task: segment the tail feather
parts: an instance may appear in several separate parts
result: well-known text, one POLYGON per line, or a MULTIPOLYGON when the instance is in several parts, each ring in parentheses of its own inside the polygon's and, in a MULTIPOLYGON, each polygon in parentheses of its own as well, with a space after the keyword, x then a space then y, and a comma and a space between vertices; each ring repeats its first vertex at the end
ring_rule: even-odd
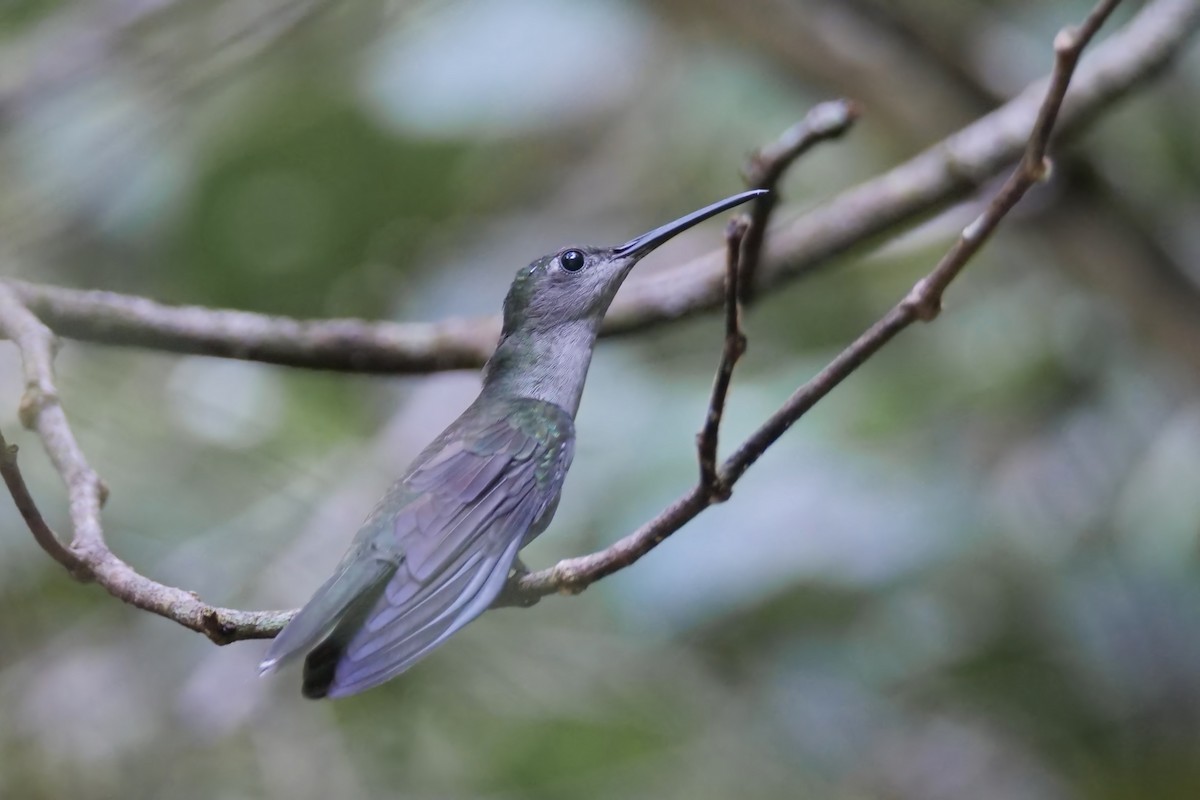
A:
POLYGON ((260 673, 265 675, 273 671, 280 665, 321 643, 318 650, 326 648, 322 640, 331 641, 352 617, 360 624, 362 615, 371 608, 398 566, 393 562, 376 559, 365 560, 348 558, 331 578, 319 588, 313 597, 283 629, 273 641, 260 665, 260 673))
POLYGON ((347 646, 361 627, 387 582, 386 578, 379 583, 377 590, 359 595, 344 611, 333 628, 323 640, 307 654, 304 663, 301 694, 308 699, 319 699, 326 696, 335 679, 338 665, 347 646))

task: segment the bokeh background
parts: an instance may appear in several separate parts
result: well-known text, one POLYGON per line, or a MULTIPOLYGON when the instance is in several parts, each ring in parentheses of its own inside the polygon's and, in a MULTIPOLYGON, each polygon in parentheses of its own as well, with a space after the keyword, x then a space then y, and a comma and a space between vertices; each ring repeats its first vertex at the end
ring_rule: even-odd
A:
MULTIPOLYGON (((818 406, 748 473, 729 504, 709 511, 641 563, 577 596, 489 614, 402 678, 364 696, 329 704, 301 700, 295 671, 260 681, 261 641, 223 647, 73 582, 35 546, 5 497, 0 504, 0 796, 16 798, 982 798, 1192 798, 1200 796, 1200 271, 1199 57, 1193 52, 1171 74, 1107 114, 1059 158, 1054 185, 1037 190, 951 292, 948 314, 903 336, 818 406)), ((888 0, 394 1, 9 0, 0 7, 0 223, 5 275, 281 314, 423 320, 494 313, 516 268, 563 243, 618 241, 739 188, 742 160, 823 98, 855 96, 868 112, 851 137, 813 153, 785 181, 788 215, 924 149, 1048 70, 1053 32, 1087 12, 1089 2, 888 0)), ((146 573, 223 605, 248 608, 296 606, 324 579, 366 510, 417 450, 469 402, 479 382, 474 372, 394 378, 341 375, 67 343, 59 356, 62 396, 86 451, 113 491, 104 516, 112 548, 146 573)), ((554 527, 525 554, 534 567, 605 545, 649 517, 696 479, 693 446, 720 346, 720 321, 712 315, 600 345, 578 422, 577 456, 554 527)), ((747 317, 751 348, 736 377, 723 441, 743 436, 929 268, 977 207, 967 202, 895 241, 765 297, 747 317)), ((23 467, 49 519, 67 529, 61 484, 14 415, 21 388, 14 348, 0 346, 0 429, 24 447, 23 467)), ((677 240, 639 268, 648 272, 721 245, 718 222, 677 240)))

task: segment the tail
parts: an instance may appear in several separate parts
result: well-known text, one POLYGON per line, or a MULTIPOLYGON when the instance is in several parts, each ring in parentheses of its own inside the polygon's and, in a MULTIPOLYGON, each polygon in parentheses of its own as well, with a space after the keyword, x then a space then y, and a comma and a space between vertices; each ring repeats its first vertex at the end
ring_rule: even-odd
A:
POLYGON ((283 629, 273 642, 260 666, 260 674, 265 675, 304 652, 311 651, 305 661, 303 695, 310 698, 323 698, 333 677, 333 672, 344 646, 358 629, 397 569, 397 564, 392 561, 348 555, 335 573, 283 629))
POLYGON ((367 615, 375 604, 378 593, 373 593, 352 603, 328 636, 305 656, 301 694, 308 699, 321 699, 327 695, 336 675, 336 669, 349 642, 359 630, 367 615))

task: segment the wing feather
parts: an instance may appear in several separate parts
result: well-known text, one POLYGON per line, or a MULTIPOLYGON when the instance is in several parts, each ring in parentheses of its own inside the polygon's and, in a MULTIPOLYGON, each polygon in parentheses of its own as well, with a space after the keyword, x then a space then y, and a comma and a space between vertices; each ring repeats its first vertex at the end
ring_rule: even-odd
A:
MULTIPOLYGON (((415 591, 399 603, 389 595, 387 604, 377 608, 373 616, 367 620, 363 629, 371 633, 378 633, 404 616, 407 627, 423 627, 426 623, 421 621, 421 609, 427 607, 442 593, 454 594, 462 592, 476 573, 475 569, 484 558, 482 553, 474 553, 462 560, 441 584, 420 584, 414 581, 398 582, 407 587, 417 587, 415 591)), ((352 658, 357 658, 379 649, 388 644, 395 636, 380 635, 369 640, 358 650, 349 647, 347 654, 352 658)))
POLYGON ((364 627, 352 641, 338 668, 328 694, 335 697, 356 693, 381 683, 403 672, 487 609, 502 588, 521 544, 520 540, 513 540, 501 553, 482 560, 482 569, 467 570, 462 576, 471 576, 468 586, 462 591, 437 592, 427 599, 447 603, 443 607, 434 602, 425 606, 431 613, 432 619, 419 620, 422 624, 414 630, 409 627, 414 621, 406 614, 383 629, 391 633, 395 641, 386 641, 376 650, 364 627))
MULTIPOLYGON (((506 498, 508 489, 501 483, 476 502, 465 506, 445 524, 432 528, 419 530, 419 535, 413 536, 410 531, 397 530, 397 536, 408 543, 405 549, 405 561, 402 567, 414 580, 425 582, 444 569, 445 565, 457 555, 471 546, 486 523, 496 515, 506 498)), ((525 471, 513 472, 514 479, 522 477, 525 471)))
POLYGON ((393 532, 403 561, 343 649, 327 691, 330 697, 357 693, 399 674, 487 609, 503 586, 519 549, 542 528, 554 509, 572 453, 573 422, 565 410, 529 399, 515 409, 481 422, 473 430, 449 431, 402 482, 406 489, 420 494, 394 517, 393 532))

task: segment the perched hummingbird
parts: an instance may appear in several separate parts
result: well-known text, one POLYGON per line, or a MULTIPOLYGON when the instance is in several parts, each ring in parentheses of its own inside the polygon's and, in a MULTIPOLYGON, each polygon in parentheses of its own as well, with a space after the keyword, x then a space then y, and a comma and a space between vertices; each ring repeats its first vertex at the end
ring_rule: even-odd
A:
POLYGON ((546 529, 558 505, 562 483, 573 458, 574 421, 601 322, 622 282, 640 259, 670 238, 702 221, 765 193, 749 190, 710 205, 615 247, 570 247, 538 259, 518 272, 505 300, 502 333, 495 352, 484 367, 482 389, 476 400, 418 456, 368 515, 334 573, 273 641, 260 668, 264 675, 286 660, 306 651, 302 691, 309 698, 348 696, 375 686, 403 672, 487 609, 502 590, 521 548, 546 529))

